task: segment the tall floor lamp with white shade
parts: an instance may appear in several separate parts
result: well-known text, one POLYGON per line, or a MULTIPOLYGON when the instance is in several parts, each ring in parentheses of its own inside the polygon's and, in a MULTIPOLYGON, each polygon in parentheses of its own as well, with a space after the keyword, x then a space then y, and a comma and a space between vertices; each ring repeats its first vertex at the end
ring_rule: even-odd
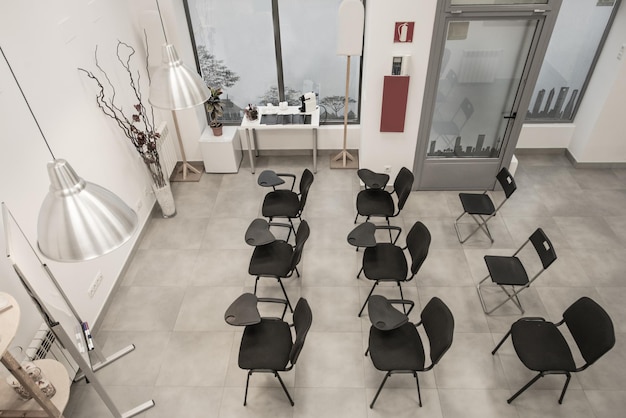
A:
POLYGON ((341 152, 332 158, 332 161, 342 161, 342 168, 347 168, 347 159, 356 163, 356 157, 351 154, 347 151, 347 130, 349 107, 350 60, 350 56, 362 56, 364 24, 364 8, 361 0, 343 0, 339 8, 338 14, 337 55, 345 55, 347 60, 346 71, 346 79, 344 109, 343 148, 341 152))
MULTIPOLYGON (((86 261, 108 253, 120 247, 132 237, 137 227, 137 214, 117 196, 105 188, 86 181, 79 177, 67 161, 55 157, 1 45, 1 53, 53 160, 48 165, 48 173, 50 180, 50 189, 40 209, 37 229, 39 250, 44 256, 56 261, 65 262, 86 261)), ((90 335, 87 323, 83 321, 47 264, 40 258, 4 202, 2 208, 7 256, 22 284, 50 329, 80 368, 83 377, 87 378, 114 417, 127 418, 134 416, 154 406, 154 402, 150 400, 124 413, 120 412, 96 376, 94 372, 132 351, 135 347, 131 345, 106 358, 90 335), (14 258, 11 231, 11 221, 15 225, 42 268, 45 274, 69 311, 70 324, 86 332, 68 331, 61 322, 57 321, 49 308, 49 295, 44 298, 23 273, 14 258), (97 357, 97 362, 92 364, 89 354, 92 350, 97 357)))

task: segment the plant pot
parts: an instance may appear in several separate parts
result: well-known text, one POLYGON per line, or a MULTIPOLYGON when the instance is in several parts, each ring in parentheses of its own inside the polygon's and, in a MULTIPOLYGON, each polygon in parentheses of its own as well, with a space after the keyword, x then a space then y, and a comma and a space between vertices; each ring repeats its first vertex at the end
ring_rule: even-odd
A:
POLYGON ((157 201, 161 209, 162 214, 164 218, 168 218, 172 217, 176 215, 176 211, 175 204, 170 184, 166 184, 166 185, 160 188, 153 184, 152 187, 157 201))
POLYGON ((222 136, 222 124, 219 124, 219 126, 210 126, 213 132, 213 135, 216 136, 222 136))

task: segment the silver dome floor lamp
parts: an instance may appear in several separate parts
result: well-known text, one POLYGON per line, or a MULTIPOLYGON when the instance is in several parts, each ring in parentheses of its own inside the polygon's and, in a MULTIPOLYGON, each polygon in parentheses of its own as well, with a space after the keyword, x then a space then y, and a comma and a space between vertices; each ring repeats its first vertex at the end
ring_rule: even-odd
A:
POLYGON ((179 57, 174 46, 168 41, 158 1, 156 3, 165 41, 162 47, 162 63, 155 71, 151 78, 149 102, 153 107, 171 110, 177 136, 182 159, 182 180, 187 180, 188 170, 201 175, 199 170, 187 162, 186 156, 177 118, 176 111, 191 108, 202 104, 210 98, 210 91, 198 73, 185 66, 179 57))
MULTIPOLYGON (((65 160, 56 159, 1 45, 0 51, 53 159, 47 166, 51 184, 49 192, 40 209, 38 221, 38 247, 42 254, 55 261, 72 262, 89 260, 117 249, 132 237, 137 227, 137 214, 117 196, 106 189, 81 179, 65 160)), ((2 201, 2 209, 7 255, 19 279, 48 326, 79 367, 82 373, 77 378, 86 377, 115 418, 130 418, 154 406, 154 401, 150 400, 124 413, 120 412, 94 373, 135 349, 132 344, 106 358, 91 336, 87 323, 83 321, 47 264, 37 254, 6 204, 2 201), (50 295, 44 298, 27 278, 15 261, 12 248, 10 219, 14 223, 65 305, 64 309, 59 310, 56 302, 51 302, 50 295), (55 319, 53 312, 68 311, 69 317, 59 321, 55 319), (93 364, 89 356, 91 351, 99 360, 93 364)))

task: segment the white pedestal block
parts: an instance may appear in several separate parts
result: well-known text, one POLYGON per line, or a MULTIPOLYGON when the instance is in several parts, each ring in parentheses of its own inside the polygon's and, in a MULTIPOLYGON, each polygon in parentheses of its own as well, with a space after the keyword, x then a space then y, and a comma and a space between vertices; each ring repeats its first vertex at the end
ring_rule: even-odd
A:
POLYGON ((203 132, 199 140, 201 151, 203 156, 205 171, 208 173, 237 173, 242 159, 242 149, 237 126, 224 126, 222 136, 217 137, 213 135, 211 128, 207 126, 203 132))

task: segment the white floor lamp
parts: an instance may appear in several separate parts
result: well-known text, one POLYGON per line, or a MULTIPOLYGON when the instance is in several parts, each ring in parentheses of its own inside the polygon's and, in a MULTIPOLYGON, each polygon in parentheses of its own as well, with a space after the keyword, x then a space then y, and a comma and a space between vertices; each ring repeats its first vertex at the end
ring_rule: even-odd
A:
POLYGON ((347 128, 349 108, 350 59, 350 55, 361 56, 362 52, 364 24, 364 8, 361 0, 344 0, 340 5, 338 13, 338 24, 337 55, 345 55, 347 59, 344 111, 343 150, 331 159, 334 161, 338 161, 342 160, 342 167, 345 168, 347 164, 347 160, 356 161, 355 157, 347 151, 347 128))
POLYGON ((201 175, 200 171, 187 162, 176 113, 176 111, 193 107, 202 104, 210 98, 210 91, 198 73, 185 66, 176 51, 174 46, 168 42, 158 1, 156 2, 165 42, 162 48, 162 63, 155 71, 151 78, 149 101, 152 106, 163 109, 171 110, 179 143, 180 152, 183 160, 182 169, 182 180, 187 178, 188 170, 201 175))

